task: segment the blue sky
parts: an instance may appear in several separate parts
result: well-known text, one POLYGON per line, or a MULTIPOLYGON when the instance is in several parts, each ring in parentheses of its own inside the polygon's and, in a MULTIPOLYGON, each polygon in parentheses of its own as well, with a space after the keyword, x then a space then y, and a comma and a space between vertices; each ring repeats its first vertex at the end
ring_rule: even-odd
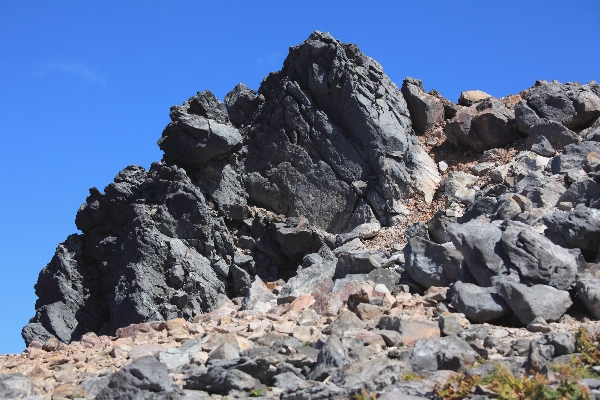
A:
POLYGON ((289 47, 304 41, 313 30, 328 31, 339 40, 357 44, 363 52, 380 62, 391 79, 400 85, 405 75, 422 79, 427 90, 434 88, 455 102, 462 90, 480 89, 498 97, 529 88, 538 79, 586 82, 600 77, 600 2, 595 1, 324 1, 62 1, 0 1, 0 353, 23 351, 20 329, 34 313, 35 294, 33 286, 41 269, 49 262, 58 243, 77 230, 73 222, 79 205, 84 202, 90 187, 104 188, 126 165, 137 164, 147 168, 162 155, 156 143, 168 121, 169 106, 181 103, 198 91, 210 88, 220 99, 240 81, 255 89, 269 72, 280 69, 289 47))

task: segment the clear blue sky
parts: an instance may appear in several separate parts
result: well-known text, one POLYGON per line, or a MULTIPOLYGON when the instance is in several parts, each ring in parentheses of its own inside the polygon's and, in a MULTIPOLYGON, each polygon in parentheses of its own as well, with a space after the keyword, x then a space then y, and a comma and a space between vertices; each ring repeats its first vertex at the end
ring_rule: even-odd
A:
POLYGON ((104 188, 126 165, 137 164, 147 168, 162 157, 156 142, 168 121, 169 106, 181 103, 198 91, 210 88, 220 99, 240 81, 256 90, 264 76, 280 68, 290 46, 303 42, 313 30, 327 31, 341 41, 355 43, 367 54, 380 62, 391 79, 400 85, 405 75, 422 79, 427 90, 434 88, 455 102, 462 90, 479 89, 500 97, 528 88, 538 79, 585 82, 600 78, 600 1, 588 1, 325 1, 25 1, 0 0, 0 353, 23 351, 20 330, 34 313, 34 287, 39 271, 50 261, 57 244, 76 231, 74 220, 76 210, 84 202, 90 187, 104 188))

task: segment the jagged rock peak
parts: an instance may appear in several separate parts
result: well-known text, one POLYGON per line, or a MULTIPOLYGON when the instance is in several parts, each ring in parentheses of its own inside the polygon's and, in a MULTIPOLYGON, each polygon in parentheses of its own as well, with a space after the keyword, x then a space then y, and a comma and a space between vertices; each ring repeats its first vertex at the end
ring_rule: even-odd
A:
POLYGON ((207 90, 170 109, 171 120, 157 143, 164 152, 163 162, 153 164, 149 171, 134 165, 122 170, 102 193, 94 187, 76 215, 76 226, 84 233, 72 236, 59 246, 54 259, 41 271, 37 286, 36 314, 22 332, 26 342, 54 337, 68 343, 89 331, 112 334, 119 327, 135 323, 182 317, 188 319, 219 306, 226 296, 246 295, 256 276, 266 281, 290 277, 307 254, 320 252, 327 243, 334 248, 335 234, 345 233, 336 240, 341 243, 375 234, 382 226, 406 222, 410 214, 405 202, 417 195, 430 202, 440 180, 436 166, 416 140, 405 98, 378 63, 363 54, 355 45, 341 43, 325 33, 315 32, 306 41, 291 49, 281 71, 272 73, 262 82, 258 94, 241 83, 221 102, 207 90))
POLYGON ((288 215, 304 215, 313 223, 333 233, 348 231, 361 224, 377 220, 384 225, 393 224, 406 218, 407 211, 402 201, 418 193, 430 202, 440 179, 435 165, 418 143, 413 131, 406 103, 397 86, 384 74, 383 69, 377 62, 366 56, 354 45, 341 43, 326 33, 315 32, 305 42, 291 48, 281 71, 271 74, 263 81, 258 92, 267 101, 258 108, 251 126, 248 130, 248 156, 245 164, 248 175, 247 185, 250 201, 263 207, 288 215))

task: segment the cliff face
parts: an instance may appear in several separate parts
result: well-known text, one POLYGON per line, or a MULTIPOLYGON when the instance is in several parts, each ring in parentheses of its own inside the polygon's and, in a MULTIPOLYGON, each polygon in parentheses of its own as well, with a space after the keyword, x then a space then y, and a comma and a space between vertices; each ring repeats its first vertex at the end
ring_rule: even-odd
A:
MULTIPOLYGON (((526 293, 524 288, 541 285, 565 293, 576 280, 577 263, 594 262, 599 245, 598 130, 600 111, 600 89, 594 81, 586 85, 542 82, 516 96, 498 100, 482 92, 465 92, 457 105, 433 91, 426 94, 420 81, 407 77, 401 90, 383 73, 383 68, 353 45, 341 43, 326 33, 314 32, 305 42, 291 48, 282 69, 264 79, 257 93, 240 83, 221 102, 207 90, 170 109, 171 121, 158 142, 165 156, 147 171, 137 166, 126 167, 102 193, 94 187, 76 215, 76 225, 81 231, 58 246, 55 256, 40 274, 36 289, 36 314, 22 331, 26 343, 55 337, 64 342, 79 340, 84 333, 114 334, 116 329, 134 323, 193 317, 214 310, 231 297, 248 296, 257 277, 264 281, 289 280, 281 290, 280 303, 290 302, 303 293, 320 289, 331 292, 334 282, 348 275, 388 276, 391 289, 400 284, 419 292, 430 286, 446 286, 457 282, 486 288, 482 295, 498 299, 504 293, 526 293), (382 231, 401 230, 427 207, 443 208, 425 225, 414 225, 405 233, 409 240, 401 259, 398 246, 361 254, 367 240, 382 231), (442 156, 489 151, 468 175, 460 172, 462 159, 448 167, 442 156), (507 146, 524 152, 503 153, 495 148, 507 146), (548 267, 546 263, 558 253, 560 259, 548 267), (477 239, 485 231, 488 243, 477 239), (546 254, 535 250, 538 245, 547 249, 546 254)), ((498 300, 501 312, 509 312, 512 303, 498 300)), ((557 309, 566 311, 568 295, 557 309)))

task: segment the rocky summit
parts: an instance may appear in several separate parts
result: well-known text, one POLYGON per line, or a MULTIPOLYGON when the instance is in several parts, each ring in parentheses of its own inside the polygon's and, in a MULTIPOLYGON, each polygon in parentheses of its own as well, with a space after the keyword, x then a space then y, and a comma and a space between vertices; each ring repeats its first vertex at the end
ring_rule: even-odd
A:
POLYGON ((93 188, 74 219, 81 234, 73 234, 60 244, 36 283, 36 312, 21 333, 28 347, 23 354, 0 356, 0 398, 171 399, 229 398, 337 399, 496 398, 500 389, 481 377, 497 374, 499 366, 515 379, 532 375, 548 394, 580 390, 582 398, 600 398, 599 357, 590 356, 600 319, 600 87, 594 80, 586 84, 539 81, 521 93, 498 99, 479 90, 464 91, 455 104, 434 90, 427 93, 419 79, 407 77, 399 88, 376 62, 354 46, 317 31, 301 44, 291 48, 281 70, 267 75, 257 92, 240 83, 220 102, 208 89, 171 108, 170 121, 157 143, 165 155, 148 169, 128 165, 103 191, 93 188), (565 372, 580 356, 587 376, 565 372))

